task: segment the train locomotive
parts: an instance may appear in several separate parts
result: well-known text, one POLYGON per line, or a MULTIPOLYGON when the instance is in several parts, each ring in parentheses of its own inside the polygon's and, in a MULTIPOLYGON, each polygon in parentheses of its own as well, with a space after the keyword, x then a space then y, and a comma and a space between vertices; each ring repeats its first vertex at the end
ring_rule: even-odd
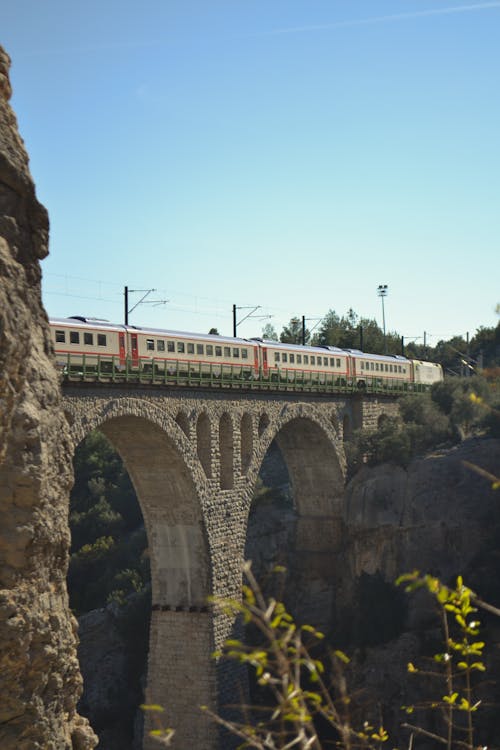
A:
POLYGON ((282 386, 314 390, 336 388, 424 390, 444 378, 440 364, 407 358, 403 356, 370 354, 354 349, 346 350, 331 346, 303 346, 253 338, 247 339, 208 334, 199 334, 110 323, 102 320, 75 316, 68 318, 55 318, 49 320, 57 367, 66 377, 76 379, 133 379, 157 381, 179 385, 201 383, 208 385, 232 384, 261 384, 269 388, 282 386))

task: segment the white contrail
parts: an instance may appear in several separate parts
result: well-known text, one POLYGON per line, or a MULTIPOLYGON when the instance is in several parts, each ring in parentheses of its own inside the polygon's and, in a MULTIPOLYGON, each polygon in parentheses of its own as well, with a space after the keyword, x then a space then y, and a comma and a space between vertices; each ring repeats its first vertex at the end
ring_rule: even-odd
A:
POLYGON ((267 32, 268 35, 279 34, 287 34, 334 29, 348 27, 374 24, 386 22, 390 22, 430 16, 469 12, 489 9, 500 8, 500 0, 496 0, 489 2, 484 2, 458 6, 451 6, 439 9, 431 9, 388 15, 371 17, 363 19, 357 19, 341 21, 330 23, 278 29, 267 32))

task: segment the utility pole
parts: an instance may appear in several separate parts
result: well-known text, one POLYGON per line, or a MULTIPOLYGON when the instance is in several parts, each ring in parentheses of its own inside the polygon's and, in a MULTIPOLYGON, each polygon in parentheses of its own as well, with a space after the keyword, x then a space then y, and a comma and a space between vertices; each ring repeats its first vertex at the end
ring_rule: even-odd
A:
POLYGON ((233 325, 233 337, 236 338, 237 336, 237 326, 248 318, 253 317, 257 318, 261 320, 270 319, 273 315, 263 315, 255 316, 252 314, 262 307, 260 305, 254 306, 238 306, 234 303, 232 307, 233 325), (241 310, 244 309, 248 309, 251 311, 239 321, 237 321, 237 310, 241 310))
POLYGON ((149 300, 145 303, 144 301, 149 294, 156 291, 154 288, 146 290, 142 289, 135 289, 129 290, 129 286, 124 286, 124 319, 125 325, 129 325, 129 315, 139 305, 143 303, 148 304, 159 305, 166 304, 170 300, 149 300), (131 308, 129 309, 129 293, 144 293, 143 297, 131 308))
POLYGON ((305 342, 306 334, 306 327, 305 322, 306 324, 306 319, 304 315, 302 317, 302 346, 305 346, 306 340, 305 342))

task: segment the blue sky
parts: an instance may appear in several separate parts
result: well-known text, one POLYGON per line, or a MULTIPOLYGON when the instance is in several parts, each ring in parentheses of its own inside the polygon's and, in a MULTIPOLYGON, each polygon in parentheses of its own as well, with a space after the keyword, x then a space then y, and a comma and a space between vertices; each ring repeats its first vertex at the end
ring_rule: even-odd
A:
MULTIPOLYGON (((79 314, 123 321, 123 289, 157 289, 148 300, 169 300, 164 306, 140 305, 130 316, 131 323, 184 330, 232 332, 232 304, 257 306, 270 320, 248 319, 237 329, 242 336, 258 335, 266 321, 279 329, 294 315, 317 319, 333 308, 341 315, 351 307, 360 315, 382 320, 377 285, 387 283, 386 327, 408 337, 427 335, 429 343, 498 323, 494 308, 500 300, 500 3, 451 0, 169 0, 45 0, 7 0, 3 7, 0 41, 12 57, 13 106, 28 149, 39 198, 48 208, 51 220, 50 257, 43 262, 45 306, 51 316, 79 314)), ((133 293, 131 305, 143 295, 133 293)))

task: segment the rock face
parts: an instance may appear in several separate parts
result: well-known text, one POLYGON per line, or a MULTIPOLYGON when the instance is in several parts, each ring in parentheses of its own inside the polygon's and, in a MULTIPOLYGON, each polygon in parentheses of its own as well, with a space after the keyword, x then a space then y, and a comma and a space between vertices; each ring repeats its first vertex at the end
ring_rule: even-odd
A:
POLYGON ((500 441, 492 439, 471 439, 448 451, 436 452, 424 458, 413 461, 407 469, 386 464, 359 472, 345 489, 343 517, 345 536, 344 558, 350 580, 355 582, 362 574, 373 575, 378 573, 391 582, 402 573, 417 569, 434 574, 445 580, 460 573, 466 576, 479 554, 496 542, 490 538, 499 531, 500 520, 499 493, 492 490, 491 481, 476 473, 468 464, 480 467, 494 475, 498 474, 500 462, 500 441))
POLYGON ((0 696, 0 746, 2 750, 63 749, 83 750, 94 747, 96 742, 87 722, 76 714, 76 703, 82 688, 76 652, 75 621, 69 613, 66 586, 69 538, 68 525, 68 495, 72 479, 71 452, 66 423, 61 407, 57 377, 53 364, 47 319, 41 303, 39 261, 48 253, 48 219, 46 211, 37 200, 23 143, 18 133, 16 119, 8 103, 11 92, 8 73, 10 62, 8 55, 0 47, 0 696))
MULTIPOLYGON (((344 539, 339 561, 337 610, 339 635, 354 658, 355 676, 354 689, 364 690, 383 706, 383 720, 391 729, 391 742, 403 747, 408 746, 408 735, 399 734, 398 725, 405 719, 399 708, 434 696, 441 684, 420 683, 406 673, 407 662, 422 663, 422 656, 439 650, 442 638, 434 607, 424 594, 408 596, 393 585, 397 576, 415 569, 437 576, 446 583, 453 584, 458 574, 484 600, 498 607, 500 603, 500 498, 489 480, 472 469, 472 464, 498 476, 500 463, 500 439, 471 439, 453 448, 414 461, 407 469, 387 464, 361 470, 346 488, 343 513, 344 539)), ((489 621, 483 611, 479 617, 486 629, 481 632, 490 648, 486 653, 489 679, 495 680, 500 668, 497 644, 500 631, 498 620, 489 621)), ((481 744, 489 744, 499 733, 498 719, 485 717, 481 744)), ((488 682, 488 702, 498 706, 499 688, 488 682)))

